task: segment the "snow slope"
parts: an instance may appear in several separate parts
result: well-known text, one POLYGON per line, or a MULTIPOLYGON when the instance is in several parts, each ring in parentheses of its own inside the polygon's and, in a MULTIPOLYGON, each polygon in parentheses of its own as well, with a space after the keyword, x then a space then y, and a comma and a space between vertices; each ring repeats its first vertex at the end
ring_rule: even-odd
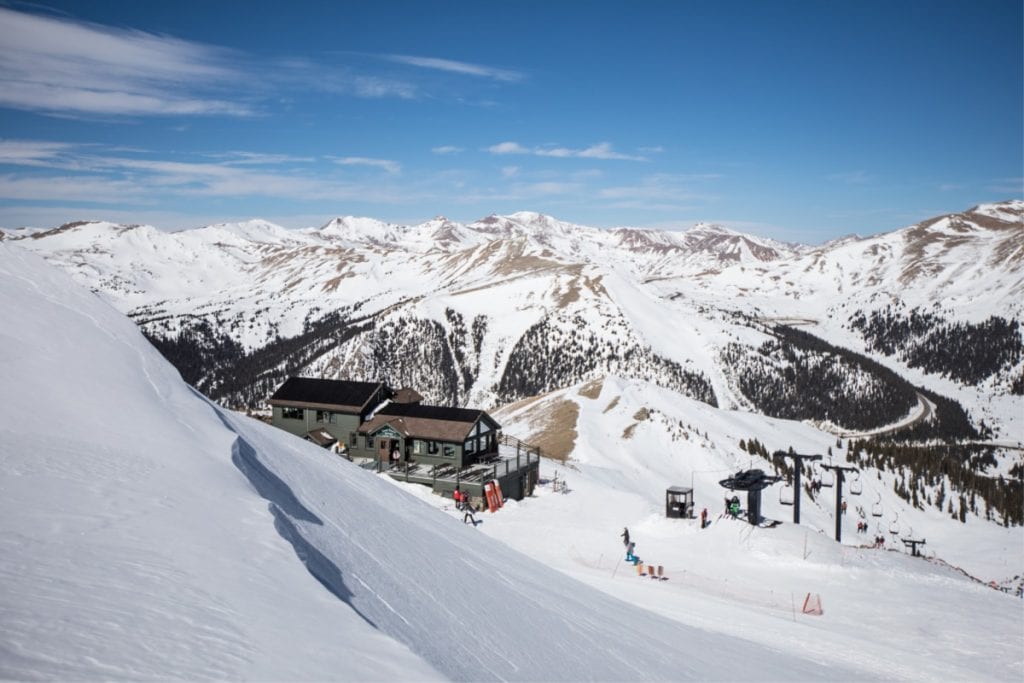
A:
POLYGON ((891 480, 865 479, 863 496, 851 496, 847 485, 848 513, 842 517, 843 544, 834 543, 834 491, 827 488, 817 502, 804 497, 801 526, 791 525, 792 508, 779 505, 778 484, 763 493, 763 515, 784 522, 774 529, 757 528, 721 515, 725 490, 717 482, 742 468, 770 466, 736 447, 739 438, 757 437, 771 449, 790 443, 799 452, 824 452, 835 440, 807 425, 718 410, 641 382, 609 378, 498 411, 504 430, 525 435, 544 430, 545 417, 567 400, 579 409, 570 462, 544 461, 542 471, 549 481, 556 475, 569 489, 564 495, 542 486, 535 496, 485 516, 484 532, 543 560, 576 579, 683 623, 844 666, 863 667, 862 676, 909 680, 1020 680, 1024 673, 1024 614, 1020 599, 970 579, 944 562, 911 557, 888 528, 896 512, 901 537, 926 538, 925 556, 940 555, 984 578, 1008 584, 1024 575, 1024 531, 975 522, 952 526, 941 512, 914 510, 891 494, 891 480), (666 519, 663 493, 669 485, 694 486, 697 511, 708 509, 712 525, 701 531, 698 521, 666 519), (670 579, 662 584, 638 577, 622 559, 621 532, 628 526, 641 559, 664 567, 670 579), (820 594, 826 614, 813 618, 799 613, 806 593, 820 594), (870 512, 877 492, 887 493, 880 531, 870 512), (856 534, 857 506, 865 507, 870 533, 856 534), (878 533, 886 537, 885 549, 869 547, 878 533), (539 535, 536 529, 550 520, 558 520, 539 535))
POLYGON ((0 245, 0 394, 4 407, 0 428, 0 678, 145 680, 156 679, 397 680, 619 680, 888 678, 861 661, 831 662, 796 647, 777 648, 663 615, 593 589, 446 515, 383 480, 292 436, 223 410, 189 389, 128 320, 21 247, 0 245))

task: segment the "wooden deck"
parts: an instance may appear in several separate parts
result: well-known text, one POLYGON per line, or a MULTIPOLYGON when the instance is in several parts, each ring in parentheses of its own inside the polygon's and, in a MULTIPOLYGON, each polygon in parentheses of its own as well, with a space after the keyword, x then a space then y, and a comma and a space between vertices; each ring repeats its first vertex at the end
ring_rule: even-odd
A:
POLYGON ((377 470, 383 471, 396 480, 432 486, 432 490, 447 496, 458 487, 472 497, 484 497, 484 483, 496 479, 509 497, 519 497, 532 493, 532 484, 520 480, 529 478, 531 471, 539 473, 539 457, 535 454, 524 454, 518 457, 503 457, 496 455, 469 466, 460 469, 452 465, 438 465, 402 464, 377 470))

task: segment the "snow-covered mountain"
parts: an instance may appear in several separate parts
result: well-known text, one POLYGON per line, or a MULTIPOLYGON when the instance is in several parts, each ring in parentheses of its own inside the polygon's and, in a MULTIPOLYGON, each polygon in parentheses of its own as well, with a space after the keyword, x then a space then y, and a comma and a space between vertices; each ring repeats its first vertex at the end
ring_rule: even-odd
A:
MULTIPOLYGON (((879 332, 866 330, 871 316, 895 308, 902 318, 928 311, 930 328, 915 330, 919 338, 944 325, 980 326, 993 315, 1009 322, 1011 338, 1024 314, 1024 201, 983 206, 870 238, 848 238, 815 248, 780 243, 705 224, 680 233, 626 228, 601 231, 529 212, 487 217, 465 226, 440 217, 419 225, 401 226, 364 218, 340 217, 320 228, 290 232, 259 220, 166 234, 148 226, 78 223, 14 240, 62 267, 134 318, 154 338, 224 334, 250 354, 278 341, 318 336, 317 345, 300 364, 317 373, 411 372, 392 361, 411 352, 403 342, 413 328, 432 338, 434 351, 450 357, 454 377, 434 377, 433 398, 492 406, 522 396, 507 368, 522 356, 530 332, 552 348, 575 335, 583 370, 569 373, 573 381, 606 371, 646 377, 651 372, 672 382, 671 362, 704 378, 691 396, 705 394, 708 384, 721 405, 749 405, 750 401, 733 395, 719 356, 728 343, 761 344, 766 334, 751 334, 751 324, 797 323, 832 343, 864 353, 938 391, 951 392, 974 408, 982 403, 972 390, 1003 396, 1023 381, 1024 361, 1019 354, 996 362, 980 381, 961 381, 945 367, 915 374, 915 360, 877 352, 879 332), (652 316, 634 316, 634 306, 651 308, 652 316), (333 345, 324 336, 348 337, 333 345), (382 367, 365 367, 369 355, 382 367)), ((263 388, 228 400, 254 402, 263 388)), ((208 390, 215 378, 189 377, 208 390)), ((567 385, 561 382, 523 388, 548 390, 567 385)), ((997 409, 987 420, 1000 422, 997 409)))
POLYGON ((385 380, 395 386, 416 386, 430 401, 492 408, 608 375, 646 381, 719 409, 804 422, 842 438, 871 435, 918 449, 941 443, 946 450, 913 457, 902 451, 903 499, 919 506, 939 493, 938 475, 923 464, 947 458, 973 465, 955 484, 975 518, 1018 524, 1016 476, 1024 434, 1024 264, 1024 201, 981 206, 869 238, 848 238, 817 247, 789 245, 702 224, 681 233, 629 228, 600 230, 525 211, 460 225, 441 216, 418 225, 392 225, 366 218, 341 217, 318 229, 287 231, 260 221, 168 233, 144 226, 77 223, 11 240, 61 266, 133 318, 190 383, 227 406, 258 408, 288 374, 385 380))
MULTIPOLYGON (((612 377, 575 385, 499 412, 507 431, 534 438, 557 414, 571 462, 543 462, 543 476, 563 483, 484 518, 481 528, 466 527, 449 504, 426 489, 369 473, 313 445, 213 404, 185 384, 128 319, 17 244, 0 243, 0 317, 18 323, 0 328, 0 491, 0 677, 7 679, 116 680, 577 680, 898 679, 1017 680, 1024 672, 1019 600, 968 578, 943 563, 862 546, 851 527, 858 514, 852 505, 843 547, 827 538, 833 522, 823 501, 805 505, 805 525, 761 529, 719 516, 720 477, 757 459, 739 448, 739 438, 815 452, 831 446, 831 436, 807 424, 718 409, 644 381, 612 377), (669 483, 693 483, 698 506, 711 509, 711 526, 663 518, 663 491, 669 483), (667 581, 652 581, 621 561, 621 526, 628 525, 646 562, 663 565, 667 581), (821 596, 824 616, 804 615, 799 608, 808 592, 821 596)), ((927 550, 1008 586, 1023 563, 1020 528, 977 523, 968 537, 939 510, 902 508, 890 491, 895 474, 864 481, 865 507, 875 493, 887 506, 880 525, 928 538, 927 550)), ((765 515, 785 520, 784 510, 768 495, 765 515)), ((840 462, 855 456, 849 448, 836 450, 840 462)))

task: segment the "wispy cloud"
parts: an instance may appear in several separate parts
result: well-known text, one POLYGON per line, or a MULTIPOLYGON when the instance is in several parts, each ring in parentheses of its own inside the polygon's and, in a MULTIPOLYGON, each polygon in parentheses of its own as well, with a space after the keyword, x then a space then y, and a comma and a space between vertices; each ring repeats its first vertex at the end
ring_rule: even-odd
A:
POLYGON ((372 73, 360 73, 347 65, 330 65, 299 57, 266 61, 252 53, 130 29, 107 26, 60 16, 22 12, 0 6, 0 106, 64 117, 179 116, 220 115, 238 117, 262 115, 270 108, 271 94, 314 91, 366 99, 416 99, 420 93, 417 84, 372 73))
POLYGON ((20 140, 0 140, 0 164, 31 166, 52 166, 67 151, 75 147, 68 143, 44 141, 20 140))
POLYGON ((261 153, 242 151, 232 151, 223 153, 211 155, 210 157, 224 159, 224 163, 243 165, 275 165, 287 163, 308 163, 316 161, 315 157, 289 155, 285 154, 261 153))
POLYGON ((494 154, 502 155, 507 154, 528 154, 532 151, 516 142, 508 141, 489 146, 484 150, 494 154))
POLYGON ((1024 197, 1024 177, 1018 177, 1014 178, 1003 178, 992 181, 987 188, 989 191, 1001 193, 1012 198, 1020 198, 1024 197))
POLYGON ((359 97, 366 98, 379 98, 396 97, 402 99, 415 99, 417 95, 417 89, 415 85, 406 82, 372 76, 356 76, 352 81, 352 93, 359 97))
POLYGON ((535 153, 541 156, 587 158, 595 159, 614 160, 647 161, 646 157, 621 153, 613 151, 610 143, 602 142, 583 149, 571 149, 562 147, 537 149, 535 153))
POLYGON ((59 114, 116 115, 211 115, 247 116, 255 113, 248 103, 222 97, 228 85, 242 79, 242 74, 231 65, 235 54, 222 48, 133 30, 111 28, 90 23, 0 8, 0 106, 59 114))
POLYGON ((130 203, 141 206, 163 201, 180 201, 182 197, 221 197, 225 198, 272 197, 293 200, 375 200, 391 203, 406 201, 414 194, 407 188, 400 190, 380 181, 380 175, 368 176, 351 173, 332 173, 322 165, 322 161, 353 168, 381 169, 391 176, 398 176, 402 166, 396 161, 363 157, 312 158, 242 151, 203 155, 199 161, 156 158, 142 152, 133 154, 100 145, 72 145, 59 142, 0 140, 0 167, 44 167, 57 170, 46 175, 35 173, 8 173, 0 176, 0 198, 54 202, 130 203))
POLYGON ((401 171, 401 165, 397 161, 382 159, 362 157, 348 157, 338 158, 332 157, 331 159, 337 164, 345 166, 366 166, 379 168, 393 175, 398 175, 401 171))
POLYGON ((581 158, 590 159, 613 160, 647 161, 646 157, 621 153, 613 150, 611 143, 605 142, 598 143, 585 148, 579 149, 557 146, 526 147, 515 141, 506 141, 488 147, 484 150, 497 155, 512 154, 526 154, 544 157, 561 158, 581 158))
POLYGON ((477 64, 441 58, 408 55, 393 54, 382 56, 389 61, 417 67, 479 77, 506 82, 515 82, 523 80, 525 76, 522 72, 477 64))
POLYGON ((603 206, 608 208, 647 211, 671 211, 675 212, 692 210, 695 205, 707 204, 715 201, 718 197, 705 189, 708 182, 722 178, 720 174, 653 174, 644 177, 634 184, 603 187, 595 195, 606 202, 603 206))
POLYGON ((461 153, 465 149, 457 146, 447 145, 432 148, 432 152, 435 154, 444 155, 449 155, 461 153))
POLYGON ((19 176, 11 174, 0 175, 0 198, 24 201, 34 200, 52 202, 84 202, 100 204, 108 203, 115 204, 128 202, 139 205, 155 203, 152 189, 134 179, 114 178, 101 174, 49 176, 19 176))

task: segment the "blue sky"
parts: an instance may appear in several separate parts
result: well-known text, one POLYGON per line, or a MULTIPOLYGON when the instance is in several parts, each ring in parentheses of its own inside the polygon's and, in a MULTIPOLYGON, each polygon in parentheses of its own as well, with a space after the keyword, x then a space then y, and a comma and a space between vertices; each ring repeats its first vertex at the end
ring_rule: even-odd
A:
POLYGON ((167 230, 259 216, 289 227, 317 226, 338 215, 365 215, 407 224, 442 214, 461 221, 526 209, 597 227, 626 225, 681 229, 703 220, 778 239, 815 243, 854 232, 866 235, 901 227, 930 216, 1024 195, 1024 19, 1021 0, 958 2, 387 2, 47 2, 0 2, 0 226, 50 226, 85 218, 150 223, 167 230))

